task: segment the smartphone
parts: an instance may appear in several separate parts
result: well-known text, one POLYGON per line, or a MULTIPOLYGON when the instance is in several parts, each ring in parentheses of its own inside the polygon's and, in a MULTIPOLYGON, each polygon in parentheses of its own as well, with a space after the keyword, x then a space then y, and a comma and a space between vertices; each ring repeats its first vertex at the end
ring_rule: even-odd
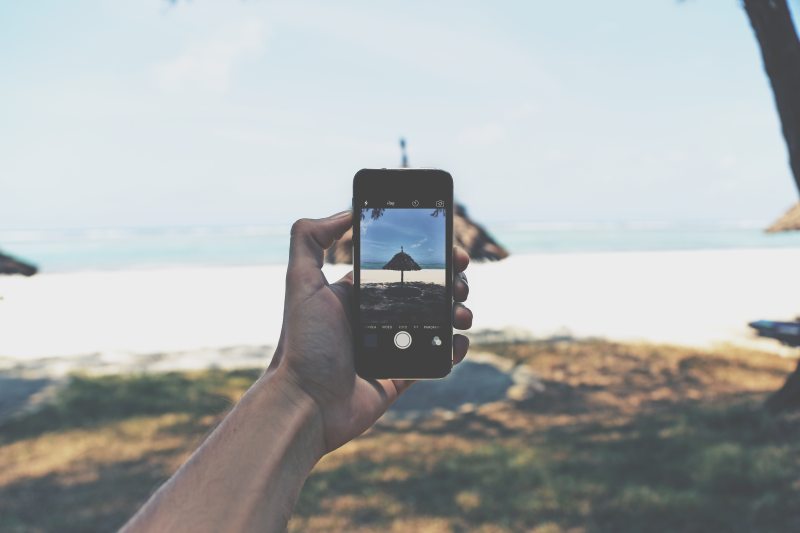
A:
POLYGON ((452 369, 453 199, 453 182, 450 173, 435 169, 363 169, 354 176, 353 187, 354 224, 353 233, 354 291, 354 339, 356 372, 364 378, 429 379, 445 377, 452 369))

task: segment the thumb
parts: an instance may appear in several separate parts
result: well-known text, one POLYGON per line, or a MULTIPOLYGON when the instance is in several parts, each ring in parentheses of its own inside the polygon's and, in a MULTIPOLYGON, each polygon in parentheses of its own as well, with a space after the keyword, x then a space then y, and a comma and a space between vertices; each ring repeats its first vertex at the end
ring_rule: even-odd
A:
POLYGON ((353 277, 353 271, 350 271, 339 280, 329 286, 337 297, 348 315, 351 319, 352 309, 351 307, 352 303, 353 277))
POLYGON ((287 290, 300 288, 316 281, 325 282, 320 270, 323 264, 324 250, 330 247, 352 224, 352 211, 344 211, 323 219, 300 219, 293 224, 291 231, 289 262, 287 274, 287 290))

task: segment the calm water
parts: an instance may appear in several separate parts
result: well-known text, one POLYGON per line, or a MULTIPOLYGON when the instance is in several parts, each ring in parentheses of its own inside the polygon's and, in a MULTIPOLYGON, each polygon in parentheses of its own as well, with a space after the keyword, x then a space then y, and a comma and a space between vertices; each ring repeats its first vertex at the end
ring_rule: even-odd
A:
MULTIPOLYGON (((0 249, 36 263, 45 271, 52 272, 195 265, 232 265, 277 264, 285 262, 288 254, 288 227, 264 226, 215 227, 59 230, 0 230, 0 249)), ((800 247, 800 232, 767 236, 758 226, 716 225, 681 226, 616 224, 573 225, 520 224, 487 224, 497 239, 513 253, 563 253, 605 251, 637 251, 800 247)))
MULTIPOLYGON (((381 262, 362 262, 362 269, 377 270, 381 270, 386 262, 385 260, 381 262)), ((443 263, 430 263, 418 262, 419 266, 423 269, 445 269, 447 264, 443 263)))

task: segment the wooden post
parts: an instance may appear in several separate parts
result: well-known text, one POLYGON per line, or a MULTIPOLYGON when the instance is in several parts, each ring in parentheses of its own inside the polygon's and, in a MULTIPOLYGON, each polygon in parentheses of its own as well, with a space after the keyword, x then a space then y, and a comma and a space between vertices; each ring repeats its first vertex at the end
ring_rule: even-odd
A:
POLYGON ((406 149, 406 142, 405 138, 400 138, 401 158, 401 168, 408 168, 408 159, 406 149))

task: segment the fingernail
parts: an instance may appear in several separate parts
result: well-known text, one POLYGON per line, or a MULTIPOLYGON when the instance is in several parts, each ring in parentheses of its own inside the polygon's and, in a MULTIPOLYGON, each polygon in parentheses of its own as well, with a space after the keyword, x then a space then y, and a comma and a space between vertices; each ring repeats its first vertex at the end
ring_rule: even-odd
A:
POLYGON ((459 273, 460 277, 464 283, 464 284, 468 286, 468 281, 465 273, 463 272, 461 272, 459 273))

